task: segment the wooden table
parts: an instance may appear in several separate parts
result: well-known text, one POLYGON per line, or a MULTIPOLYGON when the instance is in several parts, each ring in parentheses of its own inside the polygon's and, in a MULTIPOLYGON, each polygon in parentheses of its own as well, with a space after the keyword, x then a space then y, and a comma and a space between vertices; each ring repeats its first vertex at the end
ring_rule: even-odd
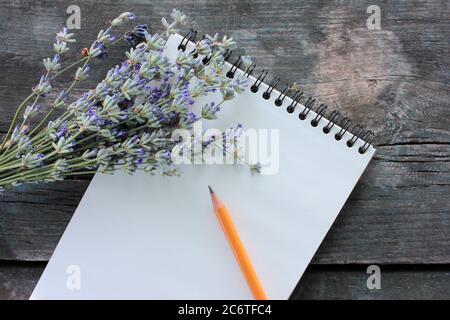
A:
MULTIPOLYGON (((450 298, 450 110, 449 70, 450 66, 448 1, 294 1, 148 1, 79 0, 75 2, 81 7, 81 30, 74 31, 79 40, 74 46, 76 53, 91 42, 107 20, 124 11, 134 11, 138 16, 138 22, 148 23, 152 31, 161 31, 159 19, 175 7, 183 11, 191 18, 191 24, 200 34, 220 32, 234 37, 241 47, 240 53, 251 54, 259 67, 266 67, 286 82, 297 82, 307 94, 360 122, 376 133, 377 153, 320 248, 292 297, 297 298, 330 299, 450 298), (366 7, 377 3, 381 9, 381 30, 368 30, 366 7), (366 267, 376 263, 381 269, 381 290, 368 290, 366 267)), ((0 299, 27 299, 89 183, 89 179, 73 179, 59 183, 23 186, 0 195, 0 299)), ((1 0, 0 21, 0 132, 5 133, 16 107, 43 73, 42 58, 50 55, 54 34, 66 23, 66 9, 73 1, 49 0, 33 1, 1 0)), ((98 72, 77 93, 97 82, 108 67, 122 58, 125 46, 111 50, 110 59, 92 65, 98 72)))

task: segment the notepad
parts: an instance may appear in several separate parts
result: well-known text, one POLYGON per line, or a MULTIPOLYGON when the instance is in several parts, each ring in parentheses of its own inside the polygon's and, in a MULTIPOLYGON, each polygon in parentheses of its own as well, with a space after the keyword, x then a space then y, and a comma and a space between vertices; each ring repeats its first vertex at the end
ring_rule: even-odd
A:
MULTIPOLYGON (((226 204, 245 247, 269 299, 288 299, 376 150, 340 123, 322 116, 321 110, 299 103, 291 114, 285 109, 294 102, 287 96, 279 107, 274 103, 281 93, 274 89, 267 100, 261 96, 270 86, 263 82, 256 93, 249 88, 234 99, 224 104, 217 120, 209 121, 205 126, 227 128, 241 122, 244 127, 278 132, 279 151, 278 164, 267 174, 252 174, 246 165, 183 165, 181 177, 150 176, 140 172, 132 176, 119 172, 113 175, 95 175, 57 246, 31 297, 33 299, 253 299, 213 212, 207 186, 212 185, 226 204), (313 119, 320 119, 315 127, 310 124, 313 119), (302 112, 307 115, 303 121, 298 118, 302 112), (355 143, 351 148, 346 144, 349 140, 355 143), (328 133, 324 133, 323 127, 330 129, 328 133), (336 141, 337 134, 342 138, 336 141)), ((182 37, 173 34, 168 40, 165 54, 173 60, 182 37)), ((258 80, 256 75, 249 77, 252 83, 258 80)), ((192 50, 194 43, 189 43, 186 50, 192 50)), ((208 102, 212 97, 205 97, 201 103, 208 102)))

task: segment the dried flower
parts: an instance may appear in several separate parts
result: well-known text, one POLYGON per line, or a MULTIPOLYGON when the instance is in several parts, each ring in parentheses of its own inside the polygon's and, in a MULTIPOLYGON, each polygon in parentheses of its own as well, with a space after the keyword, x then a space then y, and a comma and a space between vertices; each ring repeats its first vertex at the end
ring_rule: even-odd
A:
POLYGON ((147 24, 142 24, 144 25, 139 25, 135 27, 132 31, 125 33, 124 38, 126 42, 130 45, 134 47, 135 46, 146 40, 149 30, 147 24))
POLYGON ((247 56, 241 56, 242 66, 243 64, 244 69, 250 68, 249 67, 252 65, 253 61, 252 63, 252 58, 250 56, 246 55, 247 56))
POLYGON ((88 56, 91 57, 95 57, 102 58, 107 56, 108 55, 107 50, 105 44, 97 40, 91 45, 91 46, 88 52, 88 56))
MULTIPOLYGON (((74 36, 65 29, 57 33, 54 48, 57 54, 43 60, 47 73, 41 77, 29 98, 35 98, 33 103, 24 102, 23 119, 20 125, 13 123, 0 147, 0 188, 10 187, 29 182, 49 182, 63 179, 68 175, 76 175, 96 172, 111 173, 118 170, 131 174, 141 169, 150 174, 175 175, 180 174, 172 160, 172 151, 185 142, 172 139, 172 134, 181 128, 191 129, 197 121, 217 119, 221 104, 243 91, 247 84, 246 77, 236 76, 234 80, 227 78, 224 69, 223 51, 234 47, 235 43, 230 37, 207 36, 197 44, 193 52, 179 52, 173 63, 162 53, 168 36, 186 23, 186 16, 176 9, 171 12, 172 23, 162 18, 163 32, 151 34, 147 25, 139 25, 124 33, 123 37, 131 47, 127 52, 123 62, 111 68, 94 87, 78 96, 70 103, 65 103, 75 84, 87 78, 91 71, 89 65, 90 59, 107 57, 109 46, 116 43, 112 30, 136 19, 132 13, 126 11, 113 20, 109 28, 100 31, 83 58, 63 69, 62 55, 69 50, 68 44, 75 42, 74 36), (59 93, 52 103, 37 103, 38 99, 52 90, 52 83, 59 74, 76 65, 74 77, 70 85, 59 93), (222 94, 222 100, 206 104, 198 115, 193 109, 194 103, 202 97, 217 90, 222 94), (37 125, 29 120, 42 115, 42 121, 37 125), (60 115, 50 118, 56 108, 63 109, 60 115), (209 60, 206 66, 198 55, 207 55, 209 60)), ((242 131, 241 125, 225 134, 225 140, 234 140, 242 131)), ((218 136, 205 141, 197 140, 190 145, 213 147, 218 136)))
POLYGON ((136 18, 134 14, 129 12, 125 12, 121 14, 118 17, 111 21, 111 26, 115 27, 124 25, 126 23, 130 21, 132 21, 136 18))
POLYGON ((86 66, 80 67, 78 68, 75 75, 75 79, 78 81, 81 81, 86 79, 90 76, 89 75, 88 73, 90 69, 89 65, 84 65, 86 66))
POLYGON ((187 17, 183 13, 176 9, 173 9, 171 14, 170 14, 173 19, 178 23, 182 25, 186 25, 187 17))
POLYGON ((73 43, 77 41, 73 38, 74 36, 74 34, 73 33, 69 33, 67 32, 67 28, 63 28, 60 32, 57 33, 56 37, 60 42, 73 43))
POLYGON ((202 109, 202 113, 201 111, 202 118, 210 120, 218 119, 216 114, 220 111, 220 106, 215 104, 215 102, 210 102, 212 103, 206 104, 202 109))
POLYGON ((60 56, 57 54, 55 54, 53 58, 54 59, 46 58, 43 61, 43 63, 46 69, 49 73, 58 71, 61 67, 61 64, 59 63, 60 59, 60 56))
POLYGON ((41 105, 31 105, 27 106, 23 114, 23 118, 25 121, 35 116, 39 111, 41 107, 39 106, 41 105))
POLYGON ((43 96, 51 91, 52 87, 49 82, 46 76, 41 76, 39 83, 33 88, 33 92, 37 95, 39 96, 43 96))

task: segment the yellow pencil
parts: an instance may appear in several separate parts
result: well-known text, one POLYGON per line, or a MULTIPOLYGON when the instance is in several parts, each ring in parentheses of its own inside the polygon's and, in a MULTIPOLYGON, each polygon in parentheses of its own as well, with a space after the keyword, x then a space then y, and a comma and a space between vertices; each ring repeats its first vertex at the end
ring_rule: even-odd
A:
POLYGON ((265 300, 267 299, 264 291, 259 281, 255 271, 248 256, 231 219, 225 206, 216 195, 210 186, 208 185, 214 210, 225 235, 242 272, 249 288, 253 296, 256 300, 265 300))

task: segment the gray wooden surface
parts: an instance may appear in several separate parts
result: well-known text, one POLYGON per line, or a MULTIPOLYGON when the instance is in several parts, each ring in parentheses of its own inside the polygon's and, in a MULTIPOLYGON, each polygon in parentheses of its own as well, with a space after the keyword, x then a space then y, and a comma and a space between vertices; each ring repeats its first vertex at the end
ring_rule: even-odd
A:
MULTIPOLYGON (((138 21, 148 23, 153 31, 161 30, 159 20, 175 7, 187 13, 199 34, 219 32, 233 36, 241 47, 240 51, 252 55, 259 68, 265 67, 288 82, 296 82, 309 94, 316 96, 320 101, 360 122, 376 133, 377 153, 326 238, 292 298, 354 298, 358 299, 421 298, 450 298, 450 131, 449 84, 450 50, 448 39, 450 15, 448 1, 284 1, 144 1, 80 1, 75 2, 82 10, 81 30, 75 30, 79 42, 74 46, 78 49, 87 46, 107 20, 123 11, 134 11, 138 16, 138 21), (365 283, 367 264, 381 264, 383 281, 382 290, 368 290, 365 283), (366 26, 366 7, 375 3, 381 7, 381 30, 368 30, 366 26)), ((0 196, 0 298, 27 298, 55 247, 88 184, 89 179, 75 179, 47 185, 24 186, 0 196)), ((54 34, 65 24, 67 7, 72 1, 10 1, 0 1, 0 133, 5 132, 17 105, 39 78, 42 58, 50 54, 54 34)), ((121 59, 123 50, 119 48, 112 50, 110 59, 94 64, 98 74, 83 86, 88 87, 101 77, 105 69, 121 59)))

